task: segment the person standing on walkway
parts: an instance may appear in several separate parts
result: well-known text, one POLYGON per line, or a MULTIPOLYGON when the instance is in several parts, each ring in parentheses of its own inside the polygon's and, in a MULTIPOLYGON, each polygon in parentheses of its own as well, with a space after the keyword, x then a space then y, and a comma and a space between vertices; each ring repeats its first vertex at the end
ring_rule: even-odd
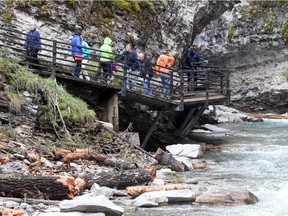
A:
POLYGON ((38 52, 41 50, 41 40, 39 31, 35 30, 37 29, 37 26, 34 24, 30 24, 29 29, 30 27, 30 29, 27 34, 25 42, 23 47, 26 49, 26 58, 29 63, 30 63, 29 66, 31 68, 39 68, 38 52))
POLYGON ((152 95, 152 90, 150 88, 150 82, 153 75, 152 63, 147 59, 143 53, 140 53, 138 56, 138 57, 140 64, 140 73, 143 78, 143 89, 144 87, 143 93, 148 95, 152 95))
POLYGON ((194 43, 190 49, 189 49, 184 62, 183 67, 184 69, 188 69, 189 70, 187 73, 187 81, 188 85, 187 92, 190 92, 192 88, 192 86, 197 86, 197 74, 196 69, 197 71, 197 65, 199 64, 200 60, 200 56, 198 52, 197 51, 197 45, 195 44, 194 43), (193 80, 193 84, 192 82, 193 80))
POLYGON ((174 57, 167 55, 167 51, 165 50, 163 50, 161 55, 158 58, 156 62, 155 71, 156 69, 156 74, 159 75, 162 81, 162 84, 163 86, 161 98, 165 99, 169 99, 167 97, 167 93, 170 83, 171 79, 170 74, 171 73, 169 67, 171 67, 173 66, 175 61, 174 57))
POLYGON ((114 56, 112 52, 112 42, 111 38, 107 37, 104 40, 103 44, 100 48, 100 68, 102 68, 103 72, 103 77, 101 80, 102 83, 107 83, 107 80, 108 76, 112 77, 112 74, 111 65, 114 58, 114 56))
POLYGON ((89 59, 90 53, 91 55, 91 50, 87 42, 83 40, 82 41, 82 53, 83 51, 82 58, 82 63, 81 76, 80 74, 79 78, 87 79, 85 80, 90 80, 90 76, 88 74, 87 70, 85 70, 86 67, 89 59))
POLYGON ((126 57, 127 59, 127 61, 125 67, 127 67, 127 74, 126 89, 128 89, 129 91, 130 87, 129 82, 132 82, 132 89, 133 91, 137 91, 137 85, 136 87, 138 77, 139 67, 139 63, 138 56, 137 52, 133 50, 133 47, 131 43, 127 43, 125 47, 126 50, 123 52, 121 54, 117 59, 119 61, 124 61, 126 57))
POLYGON ((78 30, 74 35, 70 43, 72 47, 72 51, 71 54, 76 64, 75 69, 74 67, 74 72, 71 74, 77 78, 79 78, 80 72, 81 72, 82 60, 82 44, 81 31, 78 30))

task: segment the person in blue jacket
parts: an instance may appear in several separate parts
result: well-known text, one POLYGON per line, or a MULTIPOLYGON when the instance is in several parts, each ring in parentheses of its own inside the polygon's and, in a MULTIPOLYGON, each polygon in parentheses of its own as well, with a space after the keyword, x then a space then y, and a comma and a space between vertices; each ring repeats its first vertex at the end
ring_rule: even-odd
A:
POLYGON ((130 89, 129 81, 130 82, 132 82, 132 90, 135 91, 137 90, 137 85, 136 87, 137 82, 139 69, 140 67, 139 63, 138 56, 137 52, 133 50, 133 47, 131 43, 127 43, 125 47, 126 51, 123 51, 119 57, 116 59, 119 61, 124 61, 126 57, 127 59, 127 66, 126 64, 127 70, 127 74, 130 78, 131 79, 127 79, 126 85, 126 89, 130 89))
POLYGON ((73 37, 70 43, 72 47, 72 49, 71 54, 73 58, 76 63, 76 65, 72 74, 74 76, 78 79, 81 71, 82 61, 82 44, 81 31, 76 31, 76 32, 73 37), (78 60, 78 56, 79 57, 81 56, 80 60, 78 60))
POLYGON ((24 49, 26 49, 26 58, 29 63, 30 63, 29 66, 31 68, 39 68, 38 52, 41 50, 41 40, 39 31, 35 30, 37 29, 37 26, 34 24, 30 24, 30 29, 27 34, 26 39, 24 43, 24 49))
POLYGON ((189 49, 184 62, 183 67, 184 69, 189 70, 187 73, 187 80, 188 86, 187 91, 189 92, 191 91, 192 83, 192 78, 193 80, 193 86, 197 86, 197 74, 196 69, 197 71, 197 65, 199 65, 200 61, 200 56, 198 52, 197 51, 197 45, 195 44, 194 43, 190 49, 189 49))

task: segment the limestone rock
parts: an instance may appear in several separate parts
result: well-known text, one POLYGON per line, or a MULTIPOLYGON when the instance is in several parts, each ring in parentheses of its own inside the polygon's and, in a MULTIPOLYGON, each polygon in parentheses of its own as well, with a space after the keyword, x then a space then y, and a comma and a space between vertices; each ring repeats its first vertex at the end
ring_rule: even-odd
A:
POLYGON ((136 201, 143 198, 144 197, 157 198, 162 200, 163 197, 166 197, 168 200, 168 202, 192 202, 194 201, 196 197, 194 192, 192 190, 186 189, 184 190, 177 190, 163 191, 159 191, 147 192, 135 198, 136 201))
POLYGON ((173 155, 182 156, 184 156, 190 158, 199 158, 203 156, 203 154, 201 146, 198 144, 177 144, 173 145, 170 145, 165 148, 173 155))
POLYGON ((124 210, 122 207, 116 205, 112 202, 106 197, 102 195, 94 197, 88 196, 80 196, 76 197, 72 200, 65 200, 61 202, 60 202, 59 206, 62 212, 68 212, 77 211, 81 212, 100 213, 104 213, 108 215, 115 216, 119 216, 123 214, 124 210))
MULTIPOLYGON (((103 213, 84 213, 75 211, 75 212, 64 213, 62 212, 54 212, 53 211, 53 216, 105 216, 105 214, 103 213)), ((51 216, 52 214, 50 213, 42 213, 38 214, 38 216, 51 216)))
POLYGON ((204 193, 196 197, 195 203, 203 204, 218 205, 241 205, 256 204, 259 200, 253 193, 246 189, 237 189, 233 190, 221 190, 214 192, 210 192, 204 193))

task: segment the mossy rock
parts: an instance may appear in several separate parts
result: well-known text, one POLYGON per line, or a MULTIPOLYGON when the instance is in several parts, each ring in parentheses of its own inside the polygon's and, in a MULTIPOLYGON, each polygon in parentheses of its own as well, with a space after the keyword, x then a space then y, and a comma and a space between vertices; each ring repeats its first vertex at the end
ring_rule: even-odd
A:
POLYGON ((29 8, 30 7, 29 0, 16 0, 16 6, 18 7, 25 8, 29 8))
POLYGON ((141 12, 141 8, 138 3, 137 1, 130 1, 130 4, 133 12, 136 13, 140 13, 141 12))
POLYGON ((35 17, 39 19, 40 18, 46 18, 51 17, 53 9, 51 4, 50 6, 49 2, 48 4, 46 4, 41 7, 37 10, 37 15, 35 17))
POLYGON ((234 33, 234 27, 232 26, 230 26, 228 30, 228 36, 227 34, 228 40, 228 42, 232 42, 232 40, 234 33))
POLYGON ((1 10, 0 11, 2 14, 2 18, 4 23, 7 24, 11 24, 12 20, 13 20, 14 14, 13 9, 9 8, 1 10))
POLYGON ((116 0, 115 3, 118 9, 123 10, 121 11, 126 11, 131 13, 133 11, 132 8, 131 4, 127 1, 123 0, 116 0))
POLYGON ((65 0, 63 1, 65 5, 69 8, 76 9, 77 4, 76 1, 77 0, 65 0))
POLYGON ((288 39, 288 20, 286 20, 286 21, 283 25, 281 29, 281 34, 283 38, 284 39, 288 39))
POLYGON ((12 0, 6 0, 6 3, 7 7, 11 7, 10 8, 14 6, 14 1, 12 0))
POLYGON ((136 46, 136 41, 133 35, 129 33, 127 33, 128 38, 130 43, 134 46, 136 46))
POLYGON ((265 24, 264 28, 267 30, 272 30, 273 23, 272 19, 268 18, 265 24))
POLYGON ((284 69, 281 73, 282 76, 285 77, 286 81, 288 81, 288 68, 284 69))
POLYGON ((142 0, 144 1, 139 1, 138 3, 141 9, 147 9, 153 14, 157 14, 157 13, 153 4, 154 3, 148 0, 142 0))

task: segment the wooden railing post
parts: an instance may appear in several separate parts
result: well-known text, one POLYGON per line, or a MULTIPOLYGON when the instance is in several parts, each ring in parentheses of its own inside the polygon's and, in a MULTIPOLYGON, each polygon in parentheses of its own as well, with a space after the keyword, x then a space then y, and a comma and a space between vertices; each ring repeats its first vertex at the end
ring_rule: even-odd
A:
POLYGON ((221 89, 220 93, 223 94, 224 92, 224 88, 223 81, 224 83, 223 77, 224 75, 226 79, 226 75, 224 72, 222 76, 222 74, 220 71, 219 75, 220 73, 220 89, 221 89))
POLYGON ((123 79, 123 82, 121 94, 122 96, 126 96, 126 92, 127 88, 126 90, 127 78, 127 70, 128 72, 127 66, 128 58, 129 57, 125 56, 124 63, 123 79))
POLYGON ((205 89, 206 93, 205 91, 206 95, 206 105, 208 105, 209 101, 209 91, 208 93, 209 89, 209 70, 205 70, 205 89))
POLYGON ((170 90, 170 98, 172 101, 173 93, 173 85, 174 87, 173 80, 174 76, 173 75, 174 70, 171 70, 170 75, 170 88, 169 86, 170 90))
POLYGON ((53 46, 52 61, 52 70, 51 77, 54 78, 56 77, 56 63, 57 47, 57 41, 55 40, 53 40, 53 46))
POLYGON ((180 70, 180 108, 179 106, 180 111, 184 110, 184 75, 182 67, 180 70))

